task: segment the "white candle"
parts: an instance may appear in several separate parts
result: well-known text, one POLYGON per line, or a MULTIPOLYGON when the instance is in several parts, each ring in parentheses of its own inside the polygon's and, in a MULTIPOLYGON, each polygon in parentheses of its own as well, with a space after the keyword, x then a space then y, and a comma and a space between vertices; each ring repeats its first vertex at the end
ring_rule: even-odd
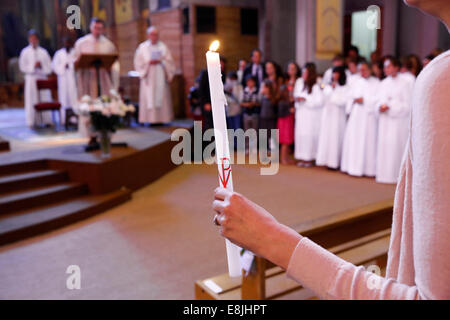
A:
MULTIPOLYGON (((209 80, 215 137, 216 155, 219 172, 219 182, 221 186, 233 192, 232 172, 231 170, 229 145, 225 112, 226 101, 222 79, 219 53, 215 52, 218 48, 220 42, 214 41, 206 55, 209 80)), ((226 240, 226 245, 229 273, 230 277, 237 277, 241 276, 240 252, 241 248, 233 244, 228 240, 226 240)))

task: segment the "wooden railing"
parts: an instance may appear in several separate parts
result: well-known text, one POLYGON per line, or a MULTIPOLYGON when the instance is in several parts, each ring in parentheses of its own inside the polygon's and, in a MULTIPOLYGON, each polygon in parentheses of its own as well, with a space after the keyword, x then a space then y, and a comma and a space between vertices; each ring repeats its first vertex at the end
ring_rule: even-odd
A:
MULTIPOLYGON (((382 269, 386 266, 392 220, 393 201, 389 200, 357 209, 339 213, 317 219, 294 227, 296 231, 342 258, 356 265, 376 265, 382 269)), ((315 298, 313 293, 296 282, 287 278, 284 270, 261 257, 256 257, 256 270, 248 275, 243 274, 242 278, 231 278, 226 274, 195 282, 196 299, 203 300, 252 300, 275 299, 297 291, 296 297, 307 299, 315 298)))

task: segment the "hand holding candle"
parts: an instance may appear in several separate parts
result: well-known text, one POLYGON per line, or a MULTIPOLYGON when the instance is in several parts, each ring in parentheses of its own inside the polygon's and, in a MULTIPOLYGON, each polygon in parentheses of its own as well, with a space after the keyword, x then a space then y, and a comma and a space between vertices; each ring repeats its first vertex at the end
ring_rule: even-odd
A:
MULTIPOLYGON (((219 53, 215 52, 219 47, 219 43, 216 39, 212 44, 206 55, 211 98, 211 103, 213 116, 217 161, 219 172, 219 182, 221 186, 233 192, 232 172, 231 168, 229 144, 227 130, 225 111, 226 100, 223 86, 219 53)), ((233 244, 227 239, 226 244, 228 261, 229 273, 230 277, 237 277, 241 275, 240 254, 240 248, 233 244)))

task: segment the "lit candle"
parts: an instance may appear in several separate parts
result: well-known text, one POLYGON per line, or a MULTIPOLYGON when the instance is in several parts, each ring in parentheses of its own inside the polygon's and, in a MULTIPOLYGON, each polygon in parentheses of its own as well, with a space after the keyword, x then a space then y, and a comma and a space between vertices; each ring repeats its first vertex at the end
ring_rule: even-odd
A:
MULTIPOLYGON (((206 55, 210 89, 215 138, 216 151, 216 155, 219 172, 219 182, 221 186, 233 192, 233 187, 228 136, 225 112, 226 99, 223 86, 219 53, 215 52, 219 49, 219 41, 215 40, 211 45, 210 49, 206 55)), ((229 273, 230 277, 237 277, 241 276, 240 253, 241 249, 226 239, 226 245, 229 273)))

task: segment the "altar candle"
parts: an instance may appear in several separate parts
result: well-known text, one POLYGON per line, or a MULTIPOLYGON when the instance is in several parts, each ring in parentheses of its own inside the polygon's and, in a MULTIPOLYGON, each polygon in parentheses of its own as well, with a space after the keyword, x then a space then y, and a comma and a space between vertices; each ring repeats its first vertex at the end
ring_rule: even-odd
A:
MULTIPOLYGON (((216 151, 216 155, 219 172, 219 185, 233 192, 233 186, 228 135, 227 128, 225 110, 226 100, 223 86, 219 53, 217 52, 219 45, 219 41, 215 40, 212 44, 209 51, 206 53, 207 65, 210 89, 215 138, 216 151)), ((226 245, 229 273, 230 277, 238 277, 242 275, 240 259, 240 254, 241 248, 233 244, 228 240, 226 240, 226 245)))

